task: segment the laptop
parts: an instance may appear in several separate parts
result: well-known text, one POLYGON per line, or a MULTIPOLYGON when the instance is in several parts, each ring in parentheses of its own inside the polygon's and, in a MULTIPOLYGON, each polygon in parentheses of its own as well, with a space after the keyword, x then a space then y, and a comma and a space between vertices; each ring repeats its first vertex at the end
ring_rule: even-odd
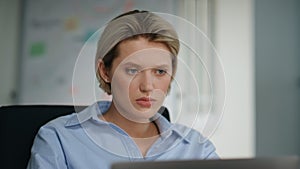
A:
POLYGON ((169 161, 156 161, 134 162, 126 162, 116 163, 111 166, 111 169, 300 169, 300 164, 299 157, 291 156, 293 157, 282 157, 264 158, 242 159, 238 159, 216 160, 191 160, 169 161))

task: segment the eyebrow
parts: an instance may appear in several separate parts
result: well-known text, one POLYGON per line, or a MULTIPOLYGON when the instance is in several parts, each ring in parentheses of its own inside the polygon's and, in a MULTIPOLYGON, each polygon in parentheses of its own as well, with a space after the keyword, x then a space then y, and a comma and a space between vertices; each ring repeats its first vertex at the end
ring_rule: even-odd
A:
POLYGON ((167 68, 171 67, 167 64, 162 64, 160 65, 155 65, 155 67, 160 68, 167 68))
MULTIPOLYGON (((128 62, 122 65, 127 66, 132 66, 133 67, 142 68, 142 66, 138 64, 132 62, 128 62)), ((156 65, 155 65, 151 68, 167 68, 171 67, 167 64, 158 64, 156 65)))
POLYGON ((128 63, 123 64, 123 66, 129 66, 133 67, 142 68, 141 66, 135 63, 131 62, 126 62, 128 63))

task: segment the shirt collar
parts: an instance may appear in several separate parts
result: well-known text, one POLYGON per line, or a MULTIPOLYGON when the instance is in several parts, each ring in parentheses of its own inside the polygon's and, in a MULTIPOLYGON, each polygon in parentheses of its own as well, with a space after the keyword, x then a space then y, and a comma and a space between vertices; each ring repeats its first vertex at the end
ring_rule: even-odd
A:
MULTIPOLYGON (((99 101, 86 108, 80 112, 76 113, 76 115, 71 117, 65 124, 65 127, 68 127, 81 124, 91 119, 92 119, 104 124, 108 123, 104 121, 99 119, 98 116, 106 112, 112 103, 109 101, 99 101)), ((186 141, 186 142, 190 143, 190 141, 187 136, 188 132, 192 129, 179 125, 176 125, 171 123, 159 113, 157 113, 154 118, 157 125, 161 134, 161 138, 164 139, 168 138, 170 135, 175 134, 177 135, 186 141)))
MULTIPOLYGON (((89 106, 80 112, 76 113, 76 115, 71 117, 65 124, 65 127, 68 127, 81 124, 89 120, 90 119, 96 120, 101 122, 101 121, 98 117, 98 115, 102 114, 106 112, 110 106, 111 102, 109 101, 101 101, 95 103, 90 106, 89 106)), ((102 122, 104 122, 103 120, 102 122)))
POLYGON ((160 131, 161 135, 161 139, 163 139, 163 140, 167 138, 173 134, 175 134, 186 141, 186 142, 190 143, 190 141, 187 136, 188 132, 192 129, 183 126, 181 125, 171 123, 165 118, 161 115, 162 114, 157 113, 158 119, 157 117, 155 121, 160 131))

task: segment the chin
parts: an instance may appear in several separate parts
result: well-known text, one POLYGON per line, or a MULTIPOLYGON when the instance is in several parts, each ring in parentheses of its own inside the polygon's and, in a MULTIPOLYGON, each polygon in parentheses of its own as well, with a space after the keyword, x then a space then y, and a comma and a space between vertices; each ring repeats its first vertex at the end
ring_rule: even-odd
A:
POLYGON ((135 110, 137 111, 133 113, 135 114, 132 115, 135 120, 136 118, 135 122, 136 120, 139 121, 145 121, 149 122, 149 118, 150 119, 156 114, 158 110, 154 109, 156 110, 150 108, 146 109, 148 108, 140 108, 135 110))

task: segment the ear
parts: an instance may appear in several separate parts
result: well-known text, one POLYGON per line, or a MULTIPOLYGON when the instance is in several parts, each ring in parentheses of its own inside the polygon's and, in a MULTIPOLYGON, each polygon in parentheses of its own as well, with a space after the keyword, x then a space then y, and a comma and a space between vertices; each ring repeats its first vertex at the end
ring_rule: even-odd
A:
POLYGON ((110 75, 109 71, 105 66, 103 61, 101 60, 99 60, 98 63, 98 70, 101 77, 106 83, 110 83, 111 79, 110 80, 110 75))

